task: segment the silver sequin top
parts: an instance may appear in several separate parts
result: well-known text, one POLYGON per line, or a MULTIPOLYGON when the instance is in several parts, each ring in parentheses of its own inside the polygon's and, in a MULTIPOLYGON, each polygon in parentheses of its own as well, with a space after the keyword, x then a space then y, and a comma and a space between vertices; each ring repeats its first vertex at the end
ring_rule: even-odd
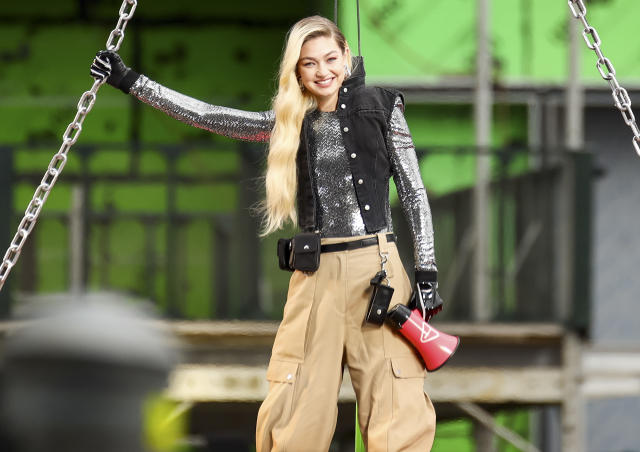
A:
MULTIPOLYGON (((363 235, 367 234, 357 200, 346 152, 340 131, 339 120, 335 112, 316 111, 310 113, 312 135, 311 140, 313 177, 318 203, 318 221, 322 235, 326 237, 341 237, 363 235)), ((434 242, 431 213, 422 181, 412 139, 403 112, 402 100, 398 96, 391 118, 387 142, 394 179, 402 208, 410 228, 414 245, 415 267, 420 270, 435 270, 434 242)), ((267 142, 275 120, 273 111, 251 112, 213 105, 191 98, 163 86, 141 74, 131 89, 131 95, 181 121, 217 134, 241 140, 267 142)), ((388 227, 381 232, 392 232, 391 211, 387 197, 385 212, 388 227)))

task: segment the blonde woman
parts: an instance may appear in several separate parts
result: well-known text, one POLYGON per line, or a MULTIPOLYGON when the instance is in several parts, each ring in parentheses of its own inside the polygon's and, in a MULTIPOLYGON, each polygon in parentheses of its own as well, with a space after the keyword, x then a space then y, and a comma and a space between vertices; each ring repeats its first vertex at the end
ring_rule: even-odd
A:
POLYGON ((280 263, 298 269, 292 274, 283 319, 276 337, 267 373, 269 392, 258 413, 256 436, 257 451, 328 451, 335 427, 338 395, 345 364, 349 371, 358 402, 360 428, 368 451, 425 451, 431 448, 435 430, 435 412, 423 389, 425 369, 414 349, 392 327, 365 321, 372 292, 371 281, 384 264, 387 279, 381 282, 394 288, 391 304, 406 303, 414 292, 396 250, 389 204, 389 177, 393 176, 413 237, 417 286, 434 314, 439 308, 431 216, 410 133, 403 115, 403 99, 399 92, 365 85, 361 58, 352 58, 346 40, 334 22, 317 15, 300 20, 289 31, 279 73, 279 85, 270 112, 249 112, 203 103, 169 89, 126 67, 115 52, 100 51, 92 66, 93 75, 186 123, 232 138, 269 142, 264 209, 264 233, 272 233, 290 221, 309 234, 300 239, 307 251, 313 251, 314 231, 321 239, 318 267, 304 253, 280 263))

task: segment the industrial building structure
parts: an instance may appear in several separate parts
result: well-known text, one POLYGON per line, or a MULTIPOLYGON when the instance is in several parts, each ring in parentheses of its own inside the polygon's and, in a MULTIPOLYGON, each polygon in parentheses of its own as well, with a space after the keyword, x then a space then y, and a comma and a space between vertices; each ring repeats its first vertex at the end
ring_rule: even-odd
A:
MULTIPOLYGON (((446 304, 435 325, 463 339, 459 351, 445 368, 428 376, 425 389, 432 397, 441 420, 434 450, 640 451, 638 431, 627 421, 640 414, 636 401, 640 394, 636 294, 640 288, 633 272, 640 260, 634 225, 640 183, 634 172, 640 163, 624 125, 565 2, 524 0, 389 1, 362 4, 362 47, 368 83, 398 88, 405 93, 406 110, 433 212, 440 290, 446 304), (622 396, 624 401, 593 401, 622 396)), ((20 329, 21 306, 96 291, 156 305, 166 320, 158 325, 181 337, 182 362, 173 370, 166 393, 190 416, 184 440, 194 450, 251 450, 255 415, 266 390, 265 370, 286 295, 288 275, 276 268, 275 237, 258 238, 259 219, 251 212, 259 198, 265 146, 229 141, 177 123, 111 89, 104 88, 10 280, 0 293, 1 335, 20 329)), ((37 1, 3 8, 0 15, 0 239, 7 243, 71 116, 80 93, 91 84, 87 67, 111 26, 119 2, 67 0, 52 5, 37 1)), ((139 4, 121 51, 132 66, 163 84, 208 102, 250 110, 268 110, 284 34, 294 20, 317 12, 333 18, 333 1, 228 3, 156 1, 139 4)), ((591 20, 633 101, 640 98, 639 44, 629 38, 640 7, 629 0, 587 3, 591 20)), ((345 377, 334 450, 353 449, 354 395, 345 377)), ((338 22, 355 48, 355 2, 339 2, 338 22)), ((405 266, 412 267, 411 247, 401 213, 391 200, 405 266)))

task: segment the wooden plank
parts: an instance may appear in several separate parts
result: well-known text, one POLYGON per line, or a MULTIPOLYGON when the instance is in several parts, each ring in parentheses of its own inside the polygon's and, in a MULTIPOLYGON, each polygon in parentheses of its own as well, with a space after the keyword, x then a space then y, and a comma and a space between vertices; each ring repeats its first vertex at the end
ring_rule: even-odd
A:
POLYGON ((161 322, 175 334, 184 338, 207 337, 213 339, 219 338, 240 337, 269 337, 274 338, 280 322, 258 321, 165 321, 161 322))
POLYGON ((268 384, 266 380, 266 368, 243 366, 188 365, 180 365, 171 373, 169 380, 169 386, 166 392, 167 396, 173 399, 191 402, 226 402, 230 401, 243 402, 251 402, 263 400, 268 390, 268 384))
POLYGON ((16 330, 25 326, 29 322, 25 321, 4 321, 0 323, 0 338, 7 335, 16 330))
MULTIPOLYGON (((542 323, 519 323, 515 324, 495 323, 482 324, 443 322, 436 322, 432 324, 439 329, 453 335, 457 335, 467 340, 480 340, 490 342, 516 344, 539 340, 550 341, 560 341, 565 333, 561 325, 542 323)), ((236 338, 274 338, 280 322, 272 321, 171 321, 161 320, 156 322, 160 327, 165 328, 182 338, 189 340, 210 340, 236 338)), ((0 334, 6 333, 22 326, 25 322, 10 321, 0 322, 0 334)))
MULTIPOLYGON (((464 340, 483 341, 494 343, 501 343, 516 344, 543 341, 556 342, 560 343, 564 335, 564 331, 561 325, 545 323, 519 323, 515 324, 499 323, 477 324, 473 323, 439 322, 433 322, 435 327, 450 334, 461 336, 464 340)), ((174 333, 184 338, 191 339, 195 338, 216 340, 225 337, 275 337, 279 322, 270 321, 177 321, 175 322, 162 322, 174 333)))
POLYGON ((523 368, 458 368, 444 369, 428 375, 425 386, 427 392, 434 401, 443 402, 451 402, 466 401, 478 403, 511 403, 534 404, 558 403, 562 400, 563 392, 562 372, 560 368, 530 367, 523 368))
POLYGON ((640 347, 625 345, 618 346, 612 345, 607 347, 599 346, 591 346, 583 349, 582 357, 582 373, 584 380, 581 390, 583 395, 590 398, 631 397, 640 396, 640 347))
POLYGON ((606 350, 588 349, 583 351, 582 360, 583 371, 586 376, 593 375, 624 376, 633 376, 640 377, 640 350, 606 350))
MULTIPOLYGON (((434 402, 449 402, 466 401, 480 403, 520 403, 527 404, 550 403, 559 403, 562 397, 562 374, 560 369, 531 367, 522 369, 457 368, 450 370, 443 369, 428 375, 425 385, 425 390, 434 402)), ((254 402, 263 400, 268 390, 265 367, 202 365, 182 365, 177 367, 171 375, 167 395, 173 399, 193 402, 216 401, 231 401, 254 402)), ((354 401, 355 397, 348 374, 346 371, 339 397, 341 401, 354 401)))
POLYGON ((610 376, 603 377, 599 376, 589 376, 583 384, 581 388, 583 395, 591 399, 603 398, 626 397, 636 397, 640 396, 640 377, 610 376))

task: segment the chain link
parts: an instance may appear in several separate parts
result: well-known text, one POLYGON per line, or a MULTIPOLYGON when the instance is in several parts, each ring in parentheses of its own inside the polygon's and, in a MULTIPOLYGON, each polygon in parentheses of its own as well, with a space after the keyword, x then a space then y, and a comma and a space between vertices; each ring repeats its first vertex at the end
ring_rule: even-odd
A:
POLYGON ((587 9, 583 0, 568 0, 568 5, 574 18, 579 19, 583 26, 583 30, 582 35, 588 48, 594 51, 597 57, 596 67, 602 78, 608 82, 611 88, 615 106, 619 109, 625 122, 631 129, 634 135, 632 142, 637 154, 640 156, 640 130, 636 122, 636 119, 631 107, 631 100, 626 89, 621 86, 616 77, 616 71, 611 61, 605 57, 601 49, 601 40, 595 28, 589 24, 586 17, 587 9))
MULTIPOLYGON (((99 88, 104 84, 106 80, 95 80, 90 90, 83 93, 77 105, 77 112, 73 120, 67 127, 62 137, 62 145, 51 161, 25 212, 24 216, 18 227, 17 231, 0 265, 0 290, 1 290, 11 270, 15 265, 21 253, 22 249, 38 218, 41 210, 67 161, 67 154, 78 139, 82 130, 82 124, 94 105, 99 88)), ((128 22, 132 17, 137 6, 137 0, 123 0, 119 13, 119 19, 116 26, 111 32, 106 43, 106 49, 118 51, 125 35, 124 31, 128 22)))

